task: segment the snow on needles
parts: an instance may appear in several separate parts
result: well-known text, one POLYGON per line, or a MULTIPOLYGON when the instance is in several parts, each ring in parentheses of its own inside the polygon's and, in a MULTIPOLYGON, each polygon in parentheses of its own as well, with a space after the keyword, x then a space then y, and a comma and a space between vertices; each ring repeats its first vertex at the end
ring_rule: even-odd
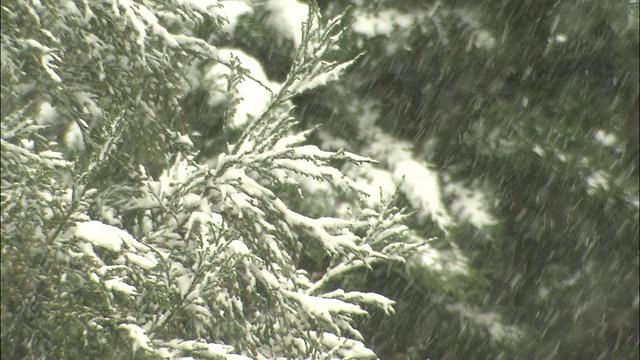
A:
MULTIPOLYGON (((132 252, 126 252, 125 256, 129 262, 143 268, 150 269, 156 266, 158 262, 153 253, 149 252, 150 248, 139 242, 127 232, 114 226, 108 225, 98 221, 86 221, 78 224, 75 231, 75 236, 81 239, 85 240, 94 245, 115 252, 121 252, 124 245, 132 251, 144 253, 144 255, 140 255, 132 252)), ((89 255, 96 256, 90 249, 86 249, 89 255)))
MULTIPOLYGON (((241 128, 246 125, 249 119, 259 117, 268 107, 271 101, 272 95, 279 89, 280 85, 274 82, 269 81, 265 73, 261 64, 254 58, 250 56, 243 51, 238 49, 219 49, 219 59, 226 63, 233 61, 237 61, 250 77, 244 77, 237 86, 237 97, 239 102, 236 105, 234 115, 230 125, 235 128, 241 128)), ((203 79, 207 87, 211 89, 208 105, 212 107, 219 105, 227 101, 227 87, 228 77, 234 72, 228 66, 221 64, 217 64, 213 66, 204 74, 203 79)))
POLYGON ((128 332, 129 336, 132 340, 134 352, 141 348, 145 350, 152 351, 149 345, 150 341, 149 337, 146 335, 144 330, 137 325, 133 324, 122 324, 118 327, 125 330, 128 332))
POLYGON ((118 253, 121 249, 124 238, 131 242, 136 241, 130 234, 113 226, 104 224, 98 221, 91 221, 78 224, 75 235, 88 241, 95 245, 118 253))
POLYGON ((421 220, 429 215, 437 223, 443 231, 453 222, 441 199, 441 189, 439 181, 438 174, 416 160, 408 159, 397 164, 393 174, 396 181, 401 182, 401 190, 408 195, 408 199, 414 208, 422 210, 417 214, 421 220))
POLYGON ((442 200, 439 174, 430 168, 427 163, 414 159, 411 149, 411 145, 407 142, 396 139, 375 128, 368 130, 373 138, 372 144, 363 150, 363 154, 367 155, 385 162, 387 165, 395 183, 400 185, 400 190, 404 193, 411 204, 418 212, 418 218, 423 220, 429 217, 444 231, 454 222, 442 200))

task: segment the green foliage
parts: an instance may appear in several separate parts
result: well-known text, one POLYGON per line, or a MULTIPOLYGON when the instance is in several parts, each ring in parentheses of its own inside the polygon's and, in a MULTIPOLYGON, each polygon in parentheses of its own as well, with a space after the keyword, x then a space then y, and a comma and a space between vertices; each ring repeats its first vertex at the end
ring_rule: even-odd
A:
POLYGON ((298 131, 290 98, 336 80, 353 61, 339 62, 331 55, 345 27, 340 17, 322 23, 316 7, 307 7, 309 18, 301 24, 300 41, 291 70, 281 85, 260 77, 260 65, 242 53, 215 47, 201 38, 215 39, 224 22, 215 3, 168 2, 40 3, 12 2, 2 6, 2 356, 9 358, 170 358, 178 355, 211 358, 327 357, 374 358, 355 326, 355 318, 368 315, 365 305, 391 315, 393 301, 376 294, 342 290, 326 284, 373 263, 403 264, 406 252, 423 244, 395 242, 403 228, 396 208, 363 211, 346 217, 314 217, 313 211, 294 211, 287 203, 290 194, 301 196, 321 183, 357 202, 365 193, 335 166, 371 164, 373 160, 344 151, 329 152, 304 143, 311 131, 298 131), (221 130, 228 131, 226 147, 194 144, 186 133, 212 119, 193 107, 221 94, 226 101, 221 130), (308 244, 329 261, 321 267, 326 275, 313 281, 300 263, 308 244), (263 90, 264 103, 245 107, 247 84, 263 90), (208 34, 199 38, 192 36, 206 26, 208 34), (210 84, 199 84, 201 71, 210 84), (192 98, 204 89, 204 99, 192 98))
MULTIPOLYGON (((504 316, 504 321, 529 331, 520 343, 508 347, 494 346, 482 332, 467 332, 462 342, 457 326, 447 330, 440 319, 447 317, 447 303, 461 299, 459 295, 434 308, 439 317, 415 323, 398 321, 397 339, 386 331, 371 338, 395 339, 377 344, 381 354, 391 354, 399 348, 419 349, 417 357, 487 358, 496 356, 533 358, 638 357, 638 347, 637 306, 638 283, 629 281, 638 274, 638 2, 484 2, 471 1, 439 2, 389 1, 370 3, 355 1, 352 30, 343 41, 366 55, 343 82, 347 86, 322 90, 321 99, 336 97, 377 102, 378 126, 413 143, 416 154, 427 159, 440 172, 450 211, 466 214, 456 203, 457 184, 486 193, 494 202, 486 207, 496 220, 493 225, 477 228, 460 217, 446 238, 459 245, 471 264, 491 285, 490 290, 464 285, 465 301, 504 316), (414 324, 422 329, 412 342, 394 343, 414 324)), ((403 298, 413 306, 398 317, 418 319, 423 309, 412 293, 383 276, 373 282, 401 304, 403 298)), ((336 101, 328 113, 333 124, 358 121, 364 113, 336 101)), ((328 127, 336 137, 350 138, 340 133, 350 127, 328 127)), ((310 100, 301 99, 300 108, 313 113, 310 100)), ((392 318, 370 326, 387 330, 392 318)), ((324 7, 327 13, 341 9, 328 1, 324 7)), ((427 292, 436 297, 443 292, 427 285, 427 292)), ((425 274, 426 283, 433 284, 432 275, 425 274)), ((362 149, 362 142, 348 142, 362 149)))
POLYGON ((474 1, 433 2, 395 1, 310 2, 268 0, 257 2, 10 2, 2 5, 2 357, 69 358, 263 357, 316 358, 617 358, 638 356, 638 147, 638 7, 636 2, 474 1))

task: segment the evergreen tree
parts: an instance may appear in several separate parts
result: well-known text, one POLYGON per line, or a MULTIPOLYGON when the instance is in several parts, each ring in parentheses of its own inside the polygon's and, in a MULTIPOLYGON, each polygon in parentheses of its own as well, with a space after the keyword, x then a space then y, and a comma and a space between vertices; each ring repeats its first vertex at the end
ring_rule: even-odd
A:
MULTIPOLYGON (((371 323, 371 338, 380 356, 391 358, 544 358, 636 358, 639 350, 638 307, 638 2, 483 2, 353 1, 352 26, 342 48, 366 53, 341 84, 306 95, 298 104, 303 117, 326 123, 329 134, 348 141, 352 149, 368 156, 377 139, 361 129, 377 125, 383 134, 397 136, 391 143, 404 139, 417 158, 431 165, 431 174, 416 182, 425 192, 440 193, 446 212, 435 211, 437 202, 428 203, 431 221, 410 225, 417 232, 434 235, 442 226, 443 212, 452 215, 445 232, 438 236, 458 245, 481 280, 474 285, 435 287, 431 270, 395 280, 371 272, 368 284, 398 301, 396 316, 371 323), (518 336, 499 342, 504 329, 513 329, 518 336), (514 328, 495 326, 498 319, 514 328), (406 328, 417 329, 407 338, 406 328), (433 177, 441 186, 432 188, 433 177)), ((397 185, 403 162, 396 157, 377 158, 397 185)), ((419 202, 409 186, 400 188, 414 210, 419 202)), ((322 2, 327 15, 344 10, 336 2, 322 2)), ((330 145, 328 134, 319 143, 330 145)))
POLYGON ((2 7, 2 357, 237 357, 446 359, 527 358, 638 358, 638 2, 469 1, 427 2, 409 0, 302 3, 295 0, 260 1, 84 2, 27 3, 13 0, 2 7))
POLYGON ((365 191, 337 167, 373 164, 374 160, 344 151, 326 151, 305 143, 313 131, 299 128, 291 98, 336 80, 354 61, 340 57, 338 44, 345 26, 342 16, 323 22, 316 6, 274 1, 268 4, 276 10, 293 11, 301 18, 286 28, 294 41, 290 70, 281 82, 268 81, 259 62, 238 49, 225 48, 225 40, 241 22, 238 16, 253 9, 235 2, 181 1, 32 2, 12 1, 2 5, 2 358, 170 358, 181 355, 202 358, 371 358, 377 356, 364 343, 354 321, 375 311, 392 314, 394 301, 374 293, 341 289, 342 281, 364 269, 384 264, 395 267, 406 263, 407 254, 428 246, 420 237, 404 238, 406 215, 396 209, 391 199, 368 206, 365 191), (308 193, 336 193, 352 206, 336 216, 322 216, 322 209, 301 206, 308 193))

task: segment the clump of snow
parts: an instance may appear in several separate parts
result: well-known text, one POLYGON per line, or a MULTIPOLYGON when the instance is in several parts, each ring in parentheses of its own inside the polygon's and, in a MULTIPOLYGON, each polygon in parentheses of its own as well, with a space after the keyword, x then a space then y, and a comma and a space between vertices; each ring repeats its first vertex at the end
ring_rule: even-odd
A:
POLYGON ((469 9, 458 9, 453 12, 459 17, 460 21, 466 25, 471 29, 471 34, 466 49, 468 52, 471 48, 484 49, 489 50, 495 47, 496 41, 494 36, 482 27, 481 23, 477 19, 478 15, 469 9))
MULTIPOLYGON (((415 159, 411 143, 396 138, 383 132, 375 124, 380 115, 375 103, 365 102, 357 110, 360 115, 358 119, 358 126, 360 130, 360 137, 366 140, 371 144, 361 149, 361 153, 385 164, 394 184, 400 185, 400 190, 406 197, 418 213, 418 218, 423 220, 429 217, 445 232, 453 224, 453 220, 442 200, 442 189, 440 185, 439 174, 424 161, 415 159)), ((379 185, 385 184, 384 192, 395 191, 395 185, 392 191, 386 175, 382 175, 385 181, 379 185)), ((369 188, 369 192, 374 189, 369 188)))
POLYGON ((150 254, 146 254, 145 256, 138 255, 134 253, 126 253, 126 258, 127 256, 128 261, 138 266, 146 269, 150 269, 155 267, 158 263, 157 259, 150 254))
POLYGON ((326 323, 326 325, 331 326, 333 331, 340 332, 340 327, 345 328, 354 334, 357 338, 362 339, 361 335, 347 323, 343 321, 336 321, 335 317, 339 318, 343 315, 365 315, 368 313, 357 305, 346 302, 338 299, 324 298, 313 296, 293 291, 283 290, 283 293, 288 297, 298 302, 303 309, 305 313, 313 315, 311 316, 326 323))
POLYGON ((23 45, 33 48, 39 53, 40 62, 42 66, 45 71, 53 81, 59 83, 63 81, 55 71, 59 67, 52 62, 59 62, 60 58, 56 55, 54 53, 52 49, 48 47, 43 45, 39 42, 33 39, 21 40, 23 45))
MULTIPOLYGON (((162 341, 158 341, 158 344, 164 347, 179 350, 183 352, 196 354, 208 358, 236 360, 247 360, 250 358, 243 356, 229 353, 234 350, 232 346, 220 344, 209 343, 193 340, 188 340, 174 339, 168 342, 162 341)), ((181 355, 179 354, 167 354, 166 358, 174 358, 174 355, 181 355)), ((178 357, 181 359, 193 359, 190 357, 178 357)))
POLYGON ((91 114, 94 117, 98 118, 102 115, 102 111, 95 101, 92 98, 93 94, 91 94, 84 92, 74 92, 73 94, 76 100, 83 108, 83 112, 91 114))
POLYGON ((368 312, 363 310, 360 306, 331 298, 327 299, 308 295, 292 291, 286 291, 285 294, 291 298, 297 300, 305 309, 305 313, 316 314, 318 318, 332 322, 330 313, 338 314, 336 313, 350 313, 364 315, 368 312))
POLYGON ((327 72, 324 72, 319 75, 303 81, 297 80, 291 85, 290 90, 292 93, 299 94, 312 89, 323 86, 330 82, 336 81, 342 74, 347 68, 353 64, 353 60, 348 62, 339 65, 327 72))
POLYGON ((351 27, 355 32, 369 37, 380 36, 389 36, 394 29, 407 29, 424 15, 418 12, 411 14, 405 14, 393 9, 387 9, 373 14, 360 11, 356 11, 354 15, 355 20, 351 27))
POLYGON ((557 44, 562 44, 568 41, 568 37, 566 34, 562 33, 558 33, 558 35, 557 33, 554 39, 557 44))
POLYGON ((64 142, 69 148, 79 150, 84 148, 83 138, 81 129, 75 121, 69 122, 69 124, 65 132, 64 137, 64 142))
POLYGON ((309 6, 296 0, 268 0, 265 5, 265 7, 270 13, 267 23, 271 26, 276 29, 285 37, 293 41, 295 48, 300 46, 302 39, 302 29, 303 23, 307 20, 309 13, 309 6))
MULTIPOLYGON (((107 249, 111 251, 118 252, 122 250, 123 245, 132 250, 145 253, 143 256, 132 252, 125 253, 125 256, 130 263, 146 269, 151 269, 157 265, 158 261, 148 246, 139 242, 127 232, 114 226, 105 224, 99 221, 85 221, 77 224, 75 231, 75 236, 88 242, 89 243, 79 243, 78 246, 84 253, 90 256, 99 262, 102 262, 93 250, 92 245, 107 249)), ((107 284, 108 287, 123 292, 130 293, 136 289, 126 284, 112 281, 112 283, 107 284)))
POLYGON ((248 255, 252 254, 251 253, 248 247, 242 242, 238 240, 233 240, 228 245, 230 250, 235 254, 243 256, 248 255))
POLYGON ((105 285, 107 289, 112 290, 114 290, 123 293, 127 295, 136 295, 137 293, 136 288, 122 281, 122 278, 118 277, 118 278, 108 280, 104 282, 105 285))
MULTIPOLYGON (((486 30, 478 30, 472 33, 469 43, 469 45, 473 44, 474 48, 483 49, 489 50, 495 47, 496 41, 494 37, 486 30)), ((469 46, 466 48, 468 49, 471 47, 469 46)))
POLYGON ((430 215, 433 220, 437 223, 442 230, 446 230, 453 222, 443 203, 441 197, 441 189, 439 181, 438 174, 416 160, 405 160, 395 165, 395 169, 393 175, 396 182, 401 183, 400 189, 406 194, 409 201, 415 209, 419 210, 418 216, 421 220, 430 215))
POLYGON ((113 226, 104 224, 98 221, 89 221, 87 222, 79 223, 74 234, 78 237, 88 241, 94 245, 102 247, 109 250, 117 252, 121 250, 124 238, 132 242, 136 241, 130 234, 123 230, 117 228, 113 226))
POLYGON ((182 297, 185 298, 191 288, 193 284, 194 276, 192 273, 188 272, 184 274, 183 274, 175 279, 175 282, 177 286, 179 292, 182 297))
POLYGON ((522 331, 517 328, 518 327, 503 324, 500 315, 494 312, 482 312, 466 304, 460 303, 446 305, 447 310, 459 314, 461 322, 469 320, 477 325, 485 327, 494 342, 510 341, 517 340, 523 336, 522 331))
POLYGON ((565 163, 568 161, 567 155, 564 153, 556 149, 555 151, 554 149, 554 154, 555 154, 557 159, 562 162, 565 163))
POLYGON ((181 135, 176 139, 176 143, 187 145, 189 148, 194 147, 194 145, 188 135, 181 135))
POLYGON ((590 175, 586 180, 588 188, 587 189, 588 193, 591 195, 600 189, 607 191, 609 188, 609 176, 606 172, 602 170, 598 170, 590 175))
POLYGON ((407 271, 410 273, 419 273, 425 270, 437 273, 444 278, 454 275, 469 275, 468 259, 455 247, 450 250, 440 250, 427 245, 421 247, 417 253, 409 258, 406 264, 407 271))
MULTIPOLYGON (((355 340, 343 338, 327 332, 326 332, 321 335, 321 343, 332 350, 331 352, 341 356, 341 358, 350 359, 375 359, 377 358, 376 354, 365 346, 362 342, 355 340)), ((332 357, 333 360, 336 357, 332 357)))
POLYGON ((542 157, 545 155, 545 151, 544 150, 539 144, 535 144, 532 149, 532 153, 533 152, 542 157))
POLYGON ((450 208, 453 214, 459 218, 470 223, 478 229, 497 224, 497 221, 487 209, 487 202, 485 194, 477 189, 467 189, 459 183, 450 183, 444 188, 444 192, 454 197, 454 200, 450 203, 450 208))
MULTIPOLYGON (((279 84, 269 81, 261 64, 254 58, 250 56, 243 51, 238 49, 220 49, 219 54, 220 59, 225 63, 229 63, 233 60, 237 60, 242 68, 248 71, 249 77, 244 77, 237 86, 238 96, 239 101, 235 108, 235 113, 229 125, 234 128, 241 128, 247 123, 249 119, 259 117, 268 107, 271 101, 272 95, 279 88, 279 84)), ((203 79, 207 85, 211 89, 208 104, 213 107, 224 103, 227 99, 228 94, 227 89, 228 78, 233 71, 227 66, 222 64, 217 64, 213 66, 204 74, 203 79)))
POLYGON ((137 325, 133 324, 122 324, 117 327, 125 330, 129 333, 129 337, 131 338, 133 343, 132 345, 134 352, 141 348, 146 350, 151 351, 150 340, 143 329, 137 325))
POLYGON ((363 304, 381 307, 387 314, 393 314, 394 312, 393 305, 395 305, 395 301, 389 299, 382 295, 374 293, 366 293, 355 291, 346 292, 340 288, 336 290, 321 296, 327 298, 336 298, 351 302, 356 302, 360 304, 363 304))
POLYGON ((53 124, 58 117, 58 114, 55 108, 48 102, 43 102, 40 106, 40 110, 37 116, 36 115, 36 120, 37 124, 42 125, 49 125, 53 124))
POLYGON ((547 299, 548 296, 550 292, 548 288, 544 286, 540 285, 538 291, 538 296, 543 300, 547 299))
POLYGON ((375 167, 373 164, 363 164, 356 166, 350 166, 344 169, 346 175, 355 180, 359 190, 370 196, 364 198, 363 200, 368 208, 376 208, 384 203, 388 202, 394 195, 396 188, 396 184, 393 177, 389 171, 375 167))
POLYGON ((594 136, 597 142, 604 146, 609 147, 611 147, 615 145, 618 141, 617 136, 616 138, 615 134, 609 133, 602 129, 600 129, 595 132, 594 136))
POLYGON ((275 150, 281 150, 295 146, 304 143, 307 139, 307 138, 311 131, 304 131, 299 133, 295 134, 288 135, 283 137, 277 141, 273 148, 275 150))
POLYGON ((186 209, 190 209, 197 208, 201 205, 201 203, 205 201, 202 197, 196 194, 190 193, 185 195, 182 199, 183 201, 183 205, 186 209))
MULTIPOLYGON (((179 189, 178 185, 188 181, 194 177, 194 173, 198 172, 198 167, 194 166, 189 163, 188 159, 182 157, 162 173, 157 181, 148 180, 144 181, 140 189, 143 196, 136 198, 132 198, 126 205, 126 209, 149 209, 166 206, 170 200, 179 189)), ((187 207, 197 202, 197 198, 190 194, 182 199, 184 205, 185 198, 187 202, 187 207)), ((145 168, 139 169, 145 174, 145 168)), ((203 206, 204 202, 199 204, 203 206)))
POLYGON ((233 33, 238 23, 239 18, 244 15, 253 13, 253 9, 249 5, 242 1, 220 1, 221 8, 215 10, 216 13, 221 16, 227 20, 223 26, 221 30, 227 33, 233 33))

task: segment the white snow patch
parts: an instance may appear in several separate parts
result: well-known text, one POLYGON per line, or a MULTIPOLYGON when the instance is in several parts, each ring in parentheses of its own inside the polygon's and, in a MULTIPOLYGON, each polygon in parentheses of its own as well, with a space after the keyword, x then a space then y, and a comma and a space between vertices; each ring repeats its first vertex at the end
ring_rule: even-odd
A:
POLYGON ((568 37, 566 34, 562 33, 557 33, 555 37, 555 42, 559 44, 563 44, 563 43, 567 42, 568 38, 568 37))
POLYGON ((40 125, 49 125, 53 124, 58 117, 58 114, 55 108, 48 102, 43 102, 40 106, 40 110, 36 118, 36 122, 40 125))
POLYGON ((21 146, 25 149, 27 149, 33 151, 34 149, 35 143, 33 140, 27 139, 22 139, 20 142, 21 146))
POLYGON ((484 30, 477 30, 473 32, 473 33, 470 39, 468 49, 472 43, 475 48, 490 50, 494 48, 496 43, 495 39, 488 31, 484 30))
POLYGON ((72 149, 79 150, 83 149, 84 145, 82 133, 80 128, 76 122, 72 120, 69 124, 65 132, 64 137, 64 141, 67 146, 72 149))
POLYGON ((443 191, 454 196, 454 199, 450 205, 451 212, 461 219, 470 223, 479 230, 485 226, 491 226, 497 224, 497 221, 487 209, 487 202, 485 194, 476 189, 468 189, 457 183, 449 183, 443 191))
POLYGON ((535 144, 532 149, 532 153, 533 152, 542 157, 545 155, 545 151, 544 150, 539 144, 535 144))
POLYGON ((400 188, 414 208, 419 211, 418 218, 423 219, 430 215, 442 230, 446 230, 452 223, 452 219, 446 210, 441 198, 441 188, 439 183, 438 174, 417 161, 408 159, 396 164, 394 168, 393 176, 396 183, 401 183, 400 188))
POLYGON ((484 49, 489 50, 495 47, 496 41, 492 34, 482 28, 482 24, 478 20, 478 14, 475 12, 468 9, 458 9, 454 11, 459 17, 462 23, 472 29, 466 49, 468 51, 473 47, 480 49, 484 49))
POLYGON ((587 190, 590 195, 594 194, 598 189, 602 189, 606 191, 609 190, 609 180, 610 176, 606 172, 602 170, 598 170, 592 174, 586 179, 588 188, 587 190))
POLYGON ((128 331, 129 335, 133 342, 132 344, 134 352, 141 348, 151 351, 150 345, 150 340, 143 329, 137 325, 133 324, 122 324, 117 327, 124 329, 128 331))
POLYGON ((76 228, 75 235, 88 241, 93 244, 107 249, 113 251, 120 251, 124 240, 132 243, 137 242, 130 234, 125 231, 110 225, 103 224, 102 222, 96 221, 89 221, 87 222, 79 223, 76 228))
POLYGON ((228 245, 230 250, 235 254, 243 256, 249 255, 252 253, 251 252, 247 246, 242 242, 238 240, 233 240, 228 245))
POLYGON ((81 15, 80 11, 79 10, 73 2, 74 1, 68 1, 65 3, 65 7, 68 13, 69 14, 74 16, 77 15, 81 15))
POLYGON ((114 290, 128 295, 136 295, 137 293, 136 288, 122 281, 122 278, 119 277, 114 279, 108 280, 104 282, 105 286, 110 290, 114 290))
POLYGON ((385 133, 374 124, 380 114, 375 109, 375 104, 364 104, 365 114, 359 117, 360 138, 370 140, 370 145, 361 150, 362 154, 383 162, 387 166, 395 184, 400 184, 400 189, 405 195, 418 214, 419 219, 423 220, 429 215, 443 231, 447 232, 447 229, 454 221, 442 201, 439 174, 435 171, 430 169, 429 164, 423 161, 416 160, 410 143, 396 138, 385 133))
POLYGON ((416 20, 423 15, 419 13, 411 14, 405 14, 393 9, 387 9, 374 14, 357 11, 354 13, 355 21, 351 28, 357 33, 370 37, 379 36, 389 36, 395 28, 406 29, 416 22, 416 20))
POLYGON ((183 198, 183 206, 187 209, 189 209, 198 208, 203 201, 204 201, 200 195, 189 193, 190 194, 186 194, 183 198))
POLYGON ((356 183, 359 190, 369 195, 369 196, 363 199, 368 208, 376 208, 391 199, 395 193, 396 187, 393 176, 389 171, 375 167, 373 164, 366 163, 356 166, 350 166, 345 169, 345 175, 353 179, 356 183))
POLYGON ((329 323, 333 323, 332 314, 346 313, 356 315, 364 315, 368 313, 360 307, 360 306, 336 299, 318 297, 287 290, 283 290, 286 296, 296 300, 303 307, 305 312, 313 315, 313 317, 320 319, 329 323))
POLYGON ((302 81, 297 80, 291 85, 290 90, 292 93, 299 94, 312 89, 323 86, 331 82, 336 81, 347 68, 352 65, 353 61, 348 61, 350 62, 343 63, 337 66, 333 69, 327 72, 324 72, 317 76, 310 79, 306 79, 302 81))
POLYGON ((176 278, 176 281, 179 293, 184 298, 187 294, 192 286, 194 277, 192 273, 186 273, 176 278))
POLYGON ((278 280, 275 275, 268 270, 266 269, 260 269, 259 272, 261 277, 265 282, 267 284, 273 288, 274 289, 278 289, 280 286, 278 280))
POLYGON ((178 0, 177 2, 181 5, 193 8, 203 13, 210 13, 212 9, 217 9, 220 3, 216 0, 178 0))
POLYGON ((299 133, 287 135, 288 136, 283 137, 277 141, 273 148, 275 150, 281 150, 299 145, 305 142, 310 132, 308 131, 304 131, 299 133))
POLYGON ((339 149, 351 150, 351 145, 345 140, 334 136, 327 131, 321 130, 316 132, 316 136, 320 139, 322 145, 321 148, 333 151, 341 150, 339 149))
POLYGON ((223 26, 221 31, 232 34, 237 26, 239 18, 244 15, 253 13, 253 9, 249 5, 242 1, 221 1, 220 4, 222 7, 216 10, 215 12, 225 18, 227 21, 223 26))
POLYGON ((158 263, 157 259, 151 254, 146 254, 146 256, 142 256, 132 253, 126 253, 126 258, 127 256, 128 261, 143 268, 148 269, 155 267, 158 263))
POLYGON ((301 43, 303 22, 307 20, 309 13, 309 7, 305 4, 301 3, 296 0, 268 0, 265 5, 265 8, 271 12, 267 22, 271 26, 278 30, 285 37, 293 41, 296 49, 300 46, 301 43))
POLYGON ((447 311, 455 312, 460 315, 460 321, 464 324, 465 320, 469 320, 478 325, 484 326, 487 330, 491 337, 492 341, 497 342, 508 340, 515 340, 521 337, 522 334, 520 330, 513 326, 502 324, 500 315, 494 312, 482 312, 468 305, 460 303, 446 305, 447 311))
POLYGON ((539 295, 540 299, 544 299, 543 300, 547 298, 550 292, 548 288, 544 286, 540 286, 538 290, 538 297, 539 295))
POLYGON ((393 305, 395 305, 395 301, 389 299, 382 295, 374 293, 367 293, 355 291, 347 292, 341 289, 336 290, 321 296, 327 298, 336 298, 345 300, 351 302, 356 302, 359 304, 363 304, 377 306, 381 307, 387 314, 393 314, 394 312, 393 305))
POLYGON ((617 137, 613 134, 612 133, 608 133, 605 131, 601 129, 600 129, 595 132, 594 136, 597 142, 604 146, 609 147, 614 146, 618 141, 617 137))
POLYGON ((409 258, 406 264, 407 271, 411 273, 416 271, 420 272, 426 270, 438 273, 443 277, 449 277, 453 275, 469 275, 468 259, 456 248, 449 250, 439 250, 429 246, 422 246, 418 252, 409 258))
POLYGON ((194 145, 188 135, 181 135, 176 139, 176 143, 187 145, 189 148, 194 147, 194 145))
POLYGON ((332 350, 335 355, 339 355, 339 357, 332 356, 331 359, 343 358, 346 359, 362 359, 377 358, 376 354, 365 346, 362 342, 356 340, 340 337, 332 333, 324 332, 321 336, 321 343, 332 350))
MULTIPOLYGON (((269 81, 264 71, 262 66, 258 61, 241 50, 237 49, 220 49, 219 54, 220 59, 226 63, 230 63, 232 59, 238 60, 242 68, 246 69, 253 79, 245 77, 237 86, 239 101, 235 109, 235 113, 230 125, 235 128, 241 128, 247 123, 250 118, 255 118, 261 115, 268 107, 271 101, 272 93, 275 93, 279 87, 279 84, 269 81)), ((213 107, 223 103, 227 100, 227 76, 233 71, 226 66, 221 64, 215 64, 204 76, 204 80, 210 84, 211 89, 208 105, 213 107)))
MULTIPOLYGON (((161 344, 173 349, 177 349, 187 353, 192 353, 200 358, 201 357, 217 359, 240 360, 248 360, 249 358, 241 355, 231 354, 228 353, 234 350, 232 346, 222 344, 206 343, 202 341, 173 339, 172 340, 161 344)), ((178 359, 193 359, 193 357, 181 357, 178 359)), ((166 358, 174 358, 173 355, 167 354, 166 358)))

